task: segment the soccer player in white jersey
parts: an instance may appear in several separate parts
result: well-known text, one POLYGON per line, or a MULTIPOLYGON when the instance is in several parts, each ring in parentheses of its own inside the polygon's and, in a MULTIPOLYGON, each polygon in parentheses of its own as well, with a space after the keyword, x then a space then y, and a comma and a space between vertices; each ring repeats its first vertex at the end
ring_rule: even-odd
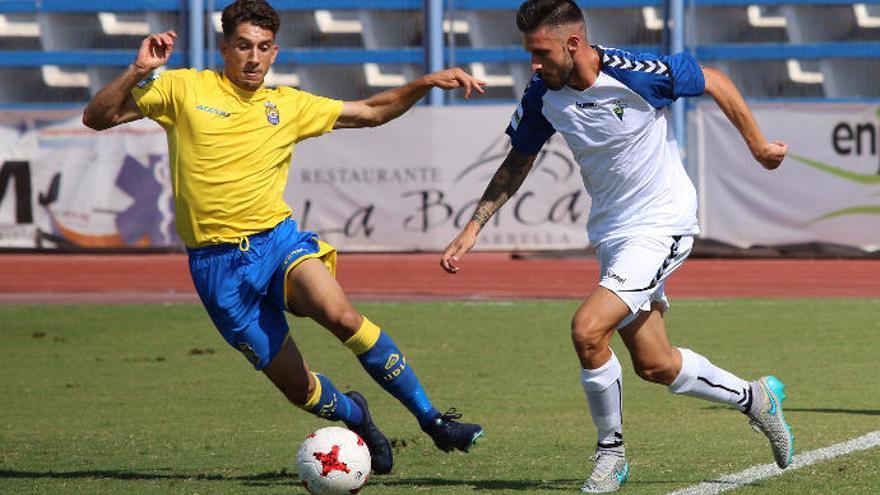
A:
POLYGON ((688 257, 698 228, 696 191, 684 170, 670 124, 667 107, 680 96, 710 95, 741 134, 756 161, 769 171, 779 167, 787 151, 786 143, 766 141, 736 86, 720 71, 702 67, 687 53, 664 56, 637 54, 589 44, 583 14, 575 2, 568 0, 528 0, 520 6, 516 19, 535 72, 506 131, 513 147, 494 175, 469 222, 441 255, 441 266, 451 274, 459 271, 461 258, 475 245, 479 232, 497 210, 519 189, 544 143, 557 131, 562 135, 579 164, 585 187, 592 200, 587 230, 600 265, 600 282, 571 318, 571 337, 582 368, 580 377, 599 437, 593 469, 581 488, 586 493, 616 492, 630 475, 623 442, 621 366, 608 344, 617 329, 632 357, 635 372, 644 380, 666 385, 671 392, 727 404, 746 414, 753 425, 768 436, 777 465, 785 469, 792 461, 794 439, 782 413, 783 384, 772 375, 750 382, 718 367, 696 352, 668 344, 663 316, 669 305, 664 292, 665 279, 688 257))

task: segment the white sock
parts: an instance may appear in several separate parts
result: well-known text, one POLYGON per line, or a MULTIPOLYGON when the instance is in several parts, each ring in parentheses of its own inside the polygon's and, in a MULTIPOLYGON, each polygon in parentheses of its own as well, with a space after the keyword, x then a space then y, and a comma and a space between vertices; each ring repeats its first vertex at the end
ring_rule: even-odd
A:
POLYGON ((749 383, 733 374, 714 365, 706 358, 688 349, 678 348, 682 357, 682 365, 680 373, 668 387, 671 392, 699 398, 714 402, 732 405, 741 411, 746 411, 751 404, 751 389, 749 383))
POLYGON ((611 359, 598 369, 581 369, 581 382, 584 389, 593 421, 597 429, 599 447, 608 448, 622 448, 623 444, 622 427, 622 376, 620 364, 612 350, 611 359))

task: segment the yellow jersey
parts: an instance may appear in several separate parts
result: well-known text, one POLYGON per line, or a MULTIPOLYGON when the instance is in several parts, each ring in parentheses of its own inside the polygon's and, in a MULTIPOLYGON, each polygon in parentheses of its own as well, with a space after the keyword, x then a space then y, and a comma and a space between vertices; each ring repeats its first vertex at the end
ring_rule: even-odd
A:
POLYGON ((292 213, 283 198, 295 142, 331 131, 341 112, 343 101, 316 96, 290 87, 264 88, 251 92, 237 87, 221 73, 209 70, 180 69, 163 72, 141 82, 131 92, 142 114, 160 124, 167 133, 170 169, 174 197, 177 232, 188 247, 197 247, 220 243, 237 242, 243 237, 270 229, 292 213))

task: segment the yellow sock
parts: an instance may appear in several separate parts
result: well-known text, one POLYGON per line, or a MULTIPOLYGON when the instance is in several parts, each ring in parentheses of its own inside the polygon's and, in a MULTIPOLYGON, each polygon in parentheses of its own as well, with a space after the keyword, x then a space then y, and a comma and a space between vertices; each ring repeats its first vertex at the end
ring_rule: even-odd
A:
POLYGON ((367 352, 373 347, 379 338, 380 334, 380 328, 365 317, 363 317, 362 325, 354 335, 344 342, 344 345, 351 350, 354 354, 358 356, 367 352))

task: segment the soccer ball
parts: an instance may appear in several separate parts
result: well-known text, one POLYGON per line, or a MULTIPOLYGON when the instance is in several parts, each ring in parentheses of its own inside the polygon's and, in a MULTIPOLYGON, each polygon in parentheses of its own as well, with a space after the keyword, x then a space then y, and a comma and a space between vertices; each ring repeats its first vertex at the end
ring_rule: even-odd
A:
POLYGON ((297 456, 297 462, 299 477, 308 492, 314 495, 340 495, 357 493, 367 481, 370 473, 371 457, 367 444, 355 433, 342 427, 327 427, 318 430, 308 436, 300 446, 297 456))

